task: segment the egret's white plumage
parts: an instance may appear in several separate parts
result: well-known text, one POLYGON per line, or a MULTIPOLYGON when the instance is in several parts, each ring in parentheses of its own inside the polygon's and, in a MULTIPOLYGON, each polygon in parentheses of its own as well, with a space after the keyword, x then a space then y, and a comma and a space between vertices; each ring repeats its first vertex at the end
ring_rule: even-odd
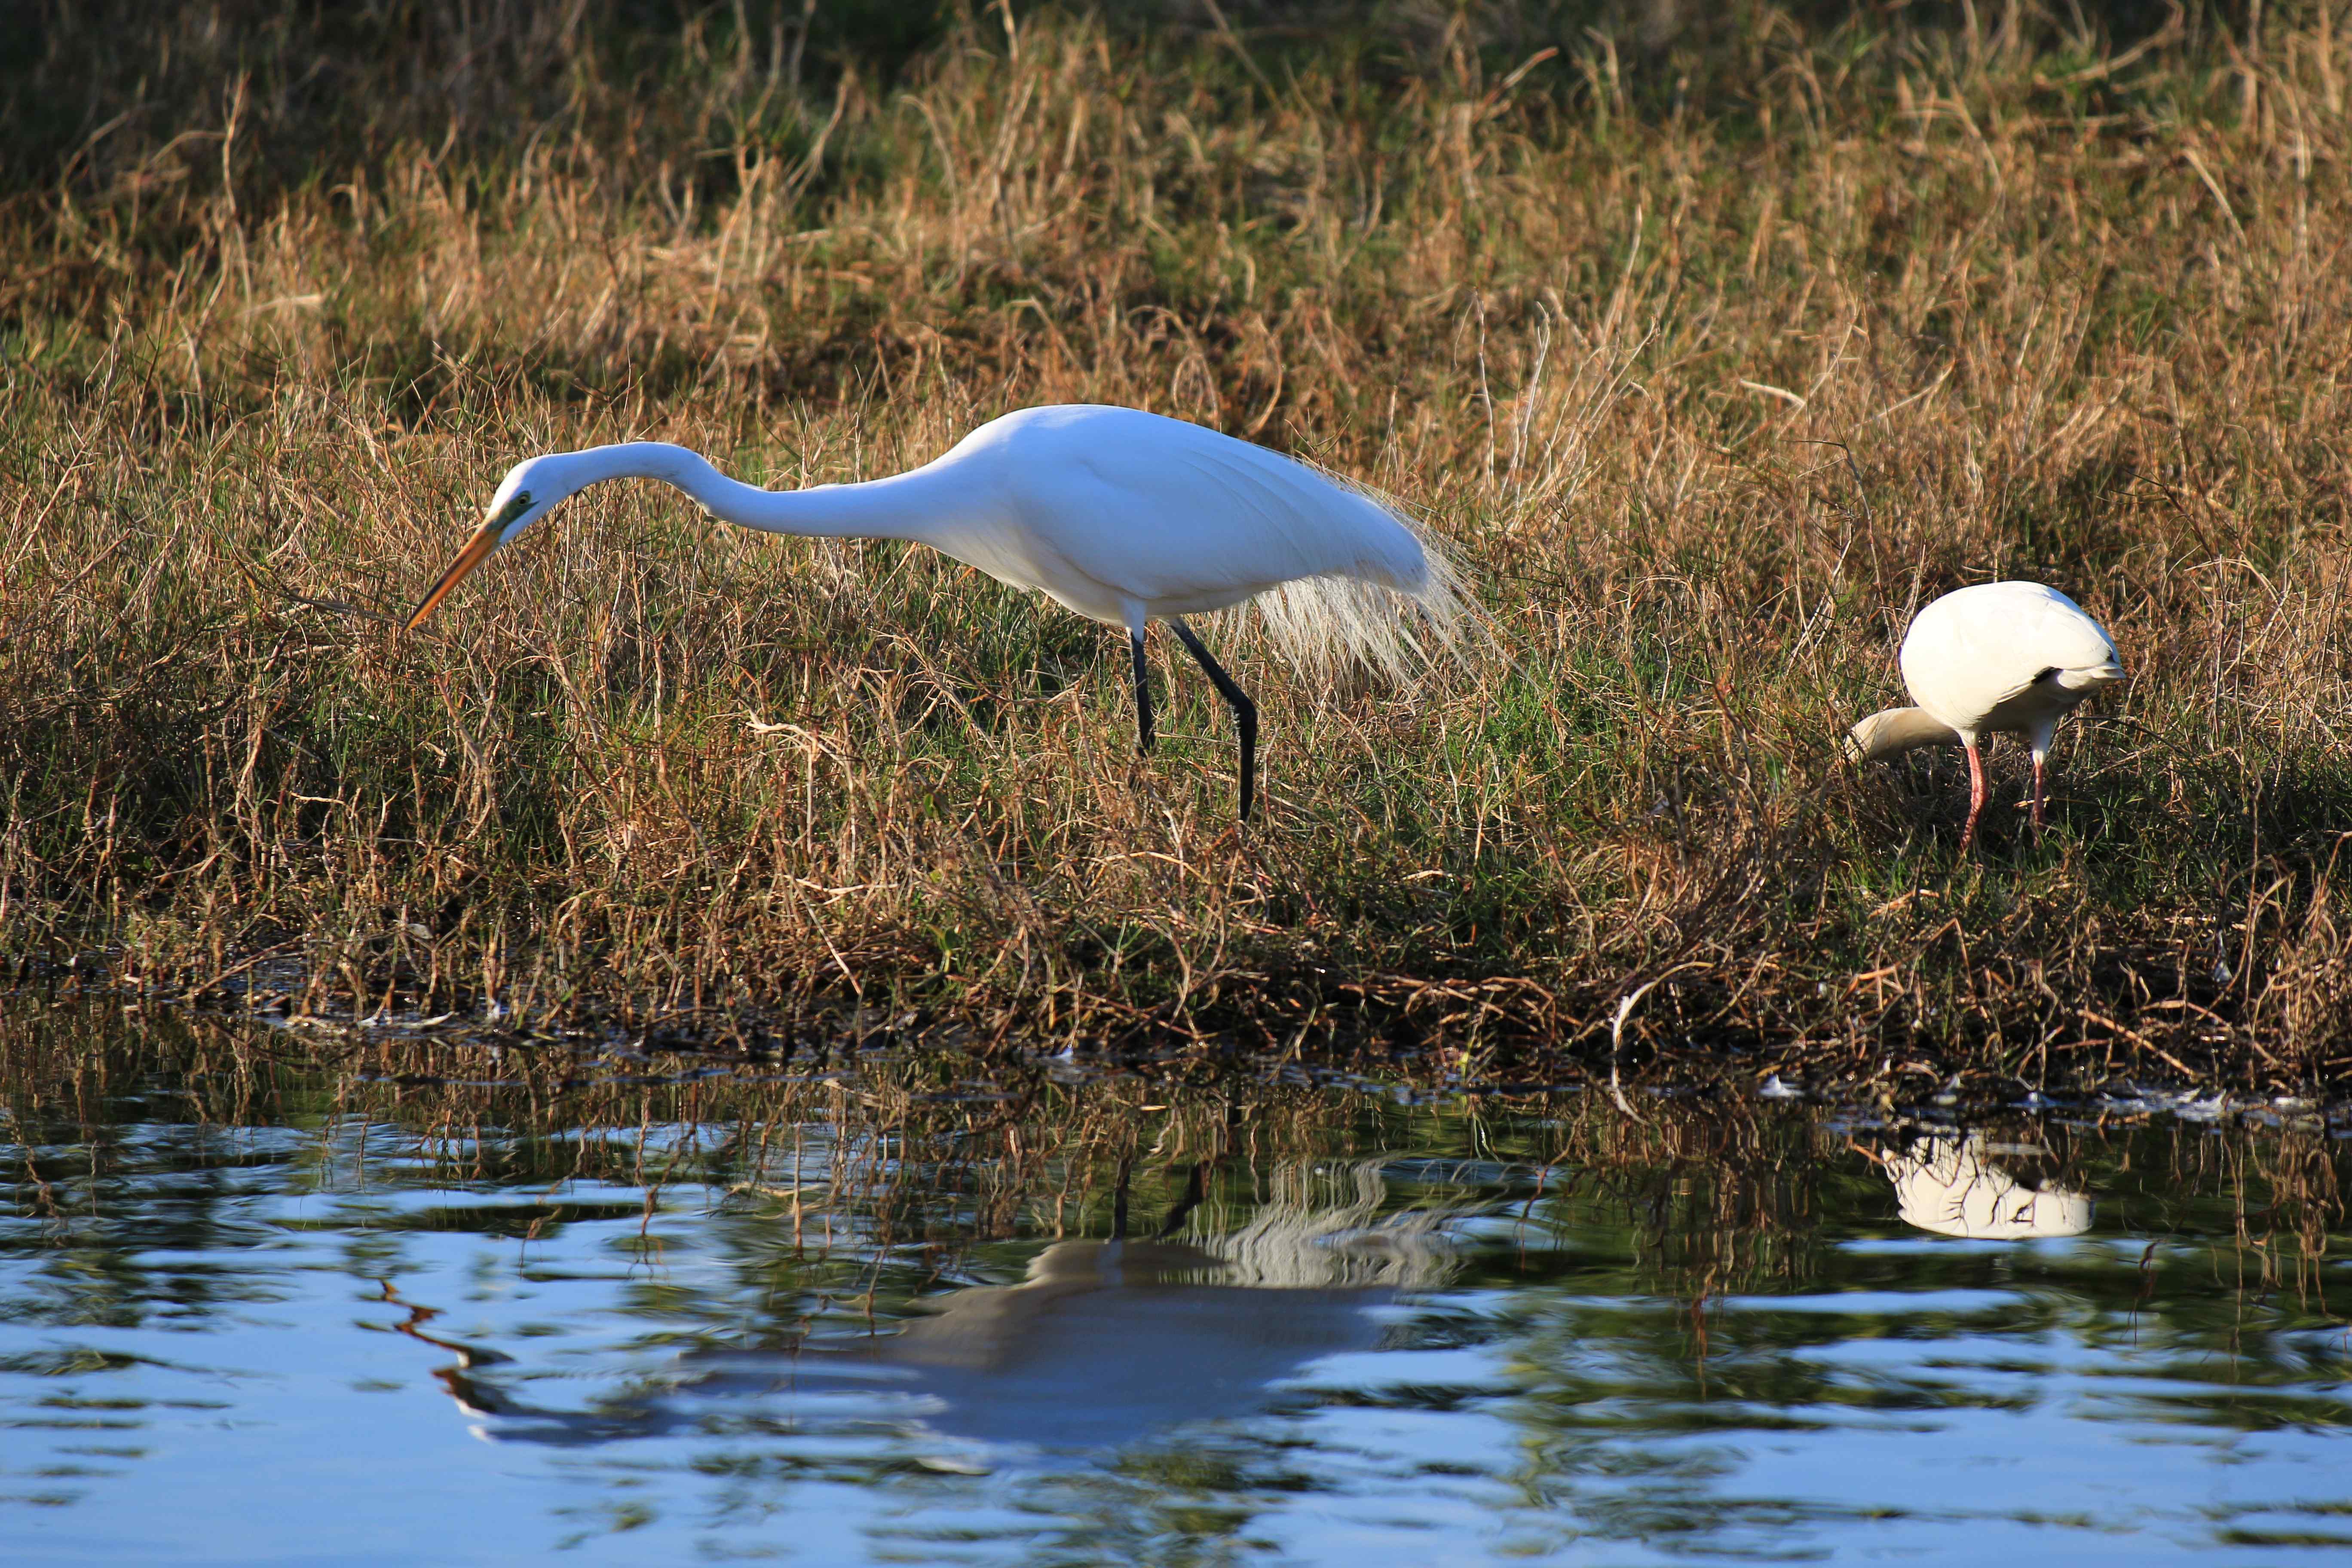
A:
POLYGON ((2037 830, 2042 823, 2046 757, 2060 719, 2100 689, 2125 677, 2119 658, 2107 634, 2066 595, 2042 584, 2009 580, 1959 589, 1931 603, 1916 616, 1900 651, 1900 663, 1906 687, 1916 706, 1882 710, 1853 726, 1849 736, 1856 754, 1865 759, 1891 755, 1922 745, 1957 741, 1965 748, 1970 767, 1971 801, 1962 847, 1970 842, 1986 796, 1979 739, 1998 731, 2023 733, 2031 745, 2033 763, 2032 820, 2037 830))
POLYGON ((1370 494, 1278 454, 1188 423, 1120 406, 1058 405, 1020 410, 981 426, 938 459, 903 474, 866 482, 772 492, 729 479, 690 449, 664 443, 630 443, 531 458, 510 469, 491 501, 487 521, 408 622, 414 627, 480 562, 579 489, 608 479, 649 478, 680 488, 720 521, 796 536, 891 538, 920 542, 1016 587, 1038 590, 1081 616, 1128 630, 1133 648, 1141 745, 1150 749, 1152 716, 1141 654, 1148 622, 1165 619, 1234 707, 1242 731, 1241 815, 1246 817, 1253 791, 1255 710, 1249 700, 1180 619, 1258 599, 1276 644, 1314 674, 1358 660, 1401 678, 1425 649, 1402 606, 1418 605, 1420 626, 1439 648, 1454 647, 1465 605, 1445 558, 1393 509, 1370 494))

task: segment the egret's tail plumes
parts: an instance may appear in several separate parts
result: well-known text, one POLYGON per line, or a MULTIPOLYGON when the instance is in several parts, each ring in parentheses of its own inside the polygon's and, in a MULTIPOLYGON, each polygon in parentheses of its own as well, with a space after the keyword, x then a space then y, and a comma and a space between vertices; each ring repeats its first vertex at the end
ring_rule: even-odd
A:
POLYGON ((1455 565, 1439 545, 1396 505, 1350 484, 1349 488, 1385 513, 1407 536, 1388 560, 1364 562, 1352 571, 1297 579, 1270 589, 1255 599, 1269 635, 1289 661, 1312 677, 1328 679, 1359 663, 1402 686, 1433 666, 1465 657, 1480 628, 1479 615, 1455 565))

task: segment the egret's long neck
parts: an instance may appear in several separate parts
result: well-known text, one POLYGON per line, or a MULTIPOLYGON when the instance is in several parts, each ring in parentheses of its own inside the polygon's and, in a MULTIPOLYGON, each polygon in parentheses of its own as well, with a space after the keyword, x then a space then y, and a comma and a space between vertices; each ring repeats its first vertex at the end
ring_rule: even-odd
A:
POLYGON ((568 455, 575 487, 622 478, 647 478, 666 482, 682 490, 722 521, 772 532, 807 537, 866 537, 933 542, 940 529, 952 519, 955 498, 942 477, 923 468, 872 481, 772 491, 730 479, 693 450, 667 443, 639 442, 601 447, 568 455))

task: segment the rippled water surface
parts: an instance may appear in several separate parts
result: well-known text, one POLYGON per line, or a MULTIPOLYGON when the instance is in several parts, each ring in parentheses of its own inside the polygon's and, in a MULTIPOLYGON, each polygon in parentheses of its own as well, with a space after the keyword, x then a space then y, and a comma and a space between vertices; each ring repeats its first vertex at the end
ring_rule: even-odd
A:
POLYGON ((1598 1097, 1410 1108, 1360 1092, 961 1083, 953 1068, 905 1067, 803 1084, 364 1083, 353 1071, 184 1043, 79 1070, 56 1048, 14 1064, 0 1141, 0 1556, 12 1563, 726 1561, 933 1563, 2012 1562, 2316 1561, 2352 1552, 2341 1129, 2316 1119, 2049 1116, 1964 1129, 1795 1108, 1636 1103, 1630 1117, 1598 1097))

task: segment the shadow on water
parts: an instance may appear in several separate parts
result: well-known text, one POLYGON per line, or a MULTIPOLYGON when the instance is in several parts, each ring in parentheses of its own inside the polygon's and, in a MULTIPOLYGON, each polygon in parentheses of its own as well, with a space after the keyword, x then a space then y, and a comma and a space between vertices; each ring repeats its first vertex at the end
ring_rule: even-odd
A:
POLYGON ((1375 1092, 967 1078, 969 1061, 906 1057, 826 1077, 611 1074, 513 1050, 416 1043, 404 1081, 377 1079, 378 1053, 212 1026, 18 1012, 1 1023, 0 1502, 12 1559, 490 1561, 563 1547, 588 1561, 773 1555, 812 1562, 1746 1560, 1886 1552, 1958 1562, 2298 1553, 2352 1545, 2341 1128, 2318 1116, 2188 1119, 2126 1107, 1948 1125, 1797 1106, 1646 1102, 1630 1115, 1594 1097, 1408 1105, 1375 1092))

